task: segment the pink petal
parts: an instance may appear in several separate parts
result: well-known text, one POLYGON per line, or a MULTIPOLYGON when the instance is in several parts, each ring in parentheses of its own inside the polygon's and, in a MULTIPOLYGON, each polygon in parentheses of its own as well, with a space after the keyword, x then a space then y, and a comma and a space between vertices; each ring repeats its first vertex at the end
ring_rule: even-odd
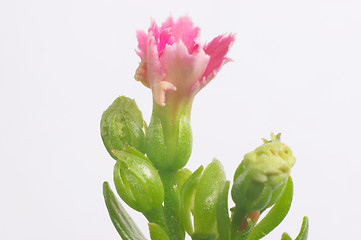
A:
POLYGON ((146 57, 147 47, 147 34, 143 31, 140 30, 136 32, 136 34, 138 42, 138 50, 136 50, 136 52, 141 59, 141 60, 145 58, 146 57))
POLYGON ((181 41, 172 45, 168 45, 165 47, 163 55, 160 59, 161 63, 166 74, 164 81, 167 81, 173 84, 177 88, 176 95, 182 97, 188 97, 192 94, 191 89, 195 82, 199 81, 203 75, 209 61, 209 56, 204 53, 202 49, 196 54, 190 55, 187 48, 184 43, 181 41))
POLYGON ((166 45, 172 45, 174 42, 174 37, 173 39, 171 30, 174 24, 173 18, 171 17, 169 17, 162 25, 160 29, 159 37, 157 45, 159 55, 160 57, 163 53, 164 49, 166 45))
POLYGON ((147 75, 149 79, 149 82, 151 87, 157 82, 162 81, 165 76, 165 73, 159 59, 158 49, 157 48, 155 39, 153 35, 153 31, 148 34, 148 38, 147 59, 147 75))
POLYGON ((163 25, 159 28, 157 24, 153 21, 150 28, 148 30, 148 34, 152 33, 153 36, 155 41, 155 45, 157 46, 158 53, 160 57, 161 56, 166 45, 169 44, 173 44, 174 40, 171 30, 174 24, 172 17, 170 17, 162 24, 163 25))
POLYGON ((148 37, 151 32, 156 42, 158 42, 159 38, 159 28, 155 21, 153 20, 151 21, 151 25, 148 30, 148 37))
POLYGON ((198 27, 194 27, 193 23, 189 17, 188 16, 184 16, 179 18, 174 25, 172 30, 172 34, 174 38, 175 42, 177 42, 181 40, 187 48, 189 53, 191 54, 196 50, 198 49, 200 36, 200 28, 198 27))
POLYGON ((174 21, 172 17, 173 16, 169 16, 165 22, 163 24, 162 22, 161 30, 172 28, 174 25, 174 21))
POLYGON ((226 55, 229 49, 233 43, 235 39, 235 38, 234 34, 230 34, 226 35, 222 35, 218 36, 215 38, 209 43, 204 46, 204 52, 208 55, 210 56, 210 60, 206 70, 205 69, 203 81, 205 81, 205 85, 207 83, 214 78, 217 73, 224 64, 230 61, 230 59, 226 57, 226 55))
POLYGON ((166 92, 169 91, 176 91, 176 87, 171 83, 166 81, 158 81, 160 82, 156 82, 152 87, 153 96, 156 102, 161 106, 165 106, 166 104, 166 92))

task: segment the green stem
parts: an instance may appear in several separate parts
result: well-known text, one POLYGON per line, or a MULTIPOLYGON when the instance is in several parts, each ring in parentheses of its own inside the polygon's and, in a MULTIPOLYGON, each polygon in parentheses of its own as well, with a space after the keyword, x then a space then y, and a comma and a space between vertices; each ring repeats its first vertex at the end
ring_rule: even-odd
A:
POLYGON ((170 240, 183 240, 185 237, 185 233, 183 228, 181 225, 179 218, 180 199, 179 194, 176 187, 177 181, 177 170, 171 170, 169 171, 160 171, 159 173, 161 177, 163 183, 165 196, 164 201, 164 214, 168 227, 170 240))
POLYGON ((243 220, 247 215, 247 211, 245 209, 236 206, 234 210, 234 214, 231 221, 231 240, 233 240, 238 239, 239 233, 239 229, 241 224, 243 220))
POLYGON ((150 223, 154 223, 158 225, 162 228, 165 230, 163 231, 169 232, 167 226, 164 215, 163 206, 159 206, 161 207, 155 208, 147 212, 143 212, 143 214, 147 219, 150 223))

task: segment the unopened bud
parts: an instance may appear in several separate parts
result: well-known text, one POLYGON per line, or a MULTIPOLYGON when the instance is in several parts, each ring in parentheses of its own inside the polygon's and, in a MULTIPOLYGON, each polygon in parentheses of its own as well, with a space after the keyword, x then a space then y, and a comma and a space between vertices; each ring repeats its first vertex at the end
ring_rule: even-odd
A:
POLYGON ((155 208, 160 207, 164 199, 164 191, 161 179, 157 171, 149 160, 140 152, 135 149, 125 145, 124 151, 113 151, 117 161, 114 168, 114 180, 117 191, 122 200, 134 209, 141 212, 147 212, 155 208))
POLYGON ((264 144, 257 148, 253 152, 247 153, 244 157, 244 159, 238 167, 234 176, 234 183, 232 189, 232 199, 238 206, 248 211, 248 212, 261 210, 273 204, 277 201, 283 190, 285 182, 289 176, 291 168, 295 164, 295 159, 289 147, 280 142, 280 134, 277 135, 271 134, 271 141, 264 140, 264 144))
POLYGON ((107 150, 113 158, 115 158, 114 153, 113 155, 112 150, 123 150, 125 143, 137 149, 142 152, 144 152, 145 144, 145 137, 143 129, 144 127, 144 123, 142 115, 134 100, 121 96, 116 99, 108 108, 102 115, 101 124, 101 135, 104 144, 107 150))

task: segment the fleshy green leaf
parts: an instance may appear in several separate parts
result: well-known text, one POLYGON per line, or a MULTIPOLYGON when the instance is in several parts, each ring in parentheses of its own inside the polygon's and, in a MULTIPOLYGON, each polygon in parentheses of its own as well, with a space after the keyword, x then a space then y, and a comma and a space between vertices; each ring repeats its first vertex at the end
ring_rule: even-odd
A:
POLYGON ((308 217, 305 216, 303 219, 302 226, 299 234, 296 239, 297 240, 306 240, 308 236, 308 234, 309 222, 308 217))
POLYGON ((194 233, 198 236, 209 236, 213 235, 217 236, 217 218, 216 214, 217 208, 218 195, 222 185, 226 182, 226 178, 223 166, 217 159, 213 159, 213 160, 205 169, 203 173, 200 178, 196 191, 194 199, 194 208, 193 212, 194 222, 194 233))
POLYGON ((284 233, 283 234, 281 240, 292 240, 292 239, 286 232, 284 233))
POLYGON ((182 189, 183 184, 185 183, 188 178, 192 175, 192 173, 189 169, 185 168, 181 169, 177 172, 177 187, 180 189, 182 189))
POLYGON ((103 187, 103 193, 106 205, 111 219, 116 229, 123 240, 147 240, 138 228, 117 199, 115 195, 107 182, 104 182, 103 187))
POLYGON ((153 223, 149 223, 149 228, 151 240, 169 240, 169 238, 166 232, 158 225, 153 223))
POLYGON ((216 216, 217 214, 217 225, 219 237, 219 239, 225 240, 229 240, 230 238, 230 220, 228 210, 228 194, 230 185, 230 181, 226 181, 222 186, 221 188, 218 196, 217 209, 216 216))
MULTIPOLYGON (((308 236, 308 226, 309 228, 308 218, 305 216, 303 219, 302 225, 299 233, 296 239, 294 240, 306 240, 308 236)), ((284 233, 283 234, 281 240, 292 240, 292 239, 286 232, 284 233)))
POLYGON ((257 240, 262 238, 265 236, 278 226, 283 220, 287 214, 290 208, 292 202, 293 192, 293 185, 291 177, 289 177, 284 191, 279 199, 268 213, 252 230, 247 240, 257 240))
POLYGON ((191 217, 191 211, 193 203, 195 191, 200 178, 201 174, 203 170, 203 166, 200 166, 186 181, 183 185, 181 191, 180 196, 181 194, 181 222, 184 228, 189 235, 193 234, 193 229, 191 217))

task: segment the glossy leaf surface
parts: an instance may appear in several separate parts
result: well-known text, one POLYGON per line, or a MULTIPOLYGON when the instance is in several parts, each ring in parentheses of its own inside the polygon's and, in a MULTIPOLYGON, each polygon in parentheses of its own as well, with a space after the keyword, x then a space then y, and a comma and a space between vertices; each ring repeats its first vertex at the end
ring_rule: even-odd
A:
POLYGON ((228 194, 230 185, 230 181, 226 181, 222 186, 219 193, 218 197, 217 208, 216 217, 217 215, 217 225, 219 237, 219 239, 225 240, 229 240, 230 238, 230 220, 228 210, 228 194))
POLYGON ((205 236, 216 235, 217 231, 217 226, 216 211, 219 191, 224 182, 226 182, 225 172, 224 171, 223 166, 218 160, 214 159, 205 169, 199 181, 195 195, 194 200, 194 208, 193 212, 194 220, 194 232, 199 236, 205 236))
POLYGON ((184 228, 188 234, 192 235, 193 233, 193 227, 191 217, 191 211, 193 207, 194 196, 201 174, 203 170, 203 166, 200 166, 186 181, 183 185, 181 191, 180 196, 181 194, 181 222, 184 228))

